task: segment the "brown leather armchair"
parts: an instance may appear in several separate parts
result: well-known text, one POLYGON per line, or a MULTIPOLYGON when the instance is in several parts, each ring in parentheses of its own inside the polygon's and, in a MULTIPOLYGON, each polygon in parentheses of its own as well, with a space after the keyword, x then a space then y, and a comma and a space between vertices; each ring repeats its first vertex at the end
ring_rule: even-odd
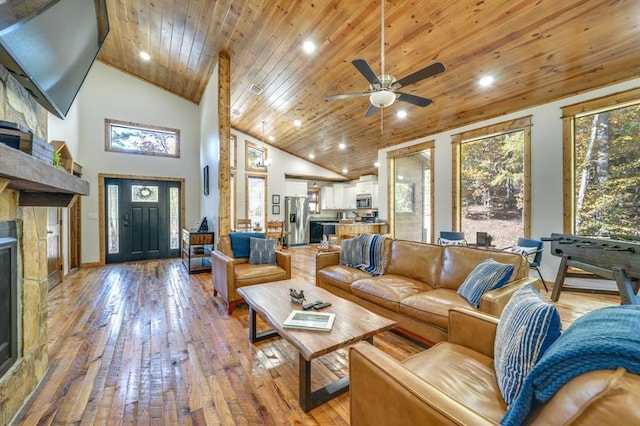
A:
POLYGON ((291 259, 289 254, 276 250, 276 264, 249 264, 249 258, 234 258, 229 236, 220 237, 219 248, 212 252, 212 276, 214 292, 214 296, 220 295, 228 305, 228 314, 231 315, 236 303, 242 301, 236 290, 240 287, 283 280, 291 278, 291 259))
MULTIPOLYGON (((449 311, 449 339, 400 362, 369 343, 362 342, 350 347, 349 359, 351 426, 382 424, 391 426, 413 424, 436 425, 498 425, 508 409, 499 389, 494 368, 494 342, 498 321, 495 317, 469 309, 455 308, 449 311)), ((548 402, 533 408, 524 424, 529 425, 598 425, 615 423, 621 425, 640 424, 640 411, 637 407, 640 396, 640 377, 620 368, 614 370, 597 370, 582 374, 565 383, 548 402)))

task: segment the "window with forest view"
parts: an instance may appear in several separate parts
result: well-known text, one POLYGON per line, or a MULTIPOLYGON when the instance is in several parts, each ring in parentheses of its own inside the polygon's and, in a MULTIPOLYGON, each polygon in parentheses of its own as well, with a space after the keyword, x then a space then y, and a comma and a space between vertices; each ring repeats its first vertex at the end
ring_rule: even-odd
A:
POLYGON ((638 221, 640 217, 640 103, 624 107, 575 116, 573 121, 574 139, 573 177, 574 181, 573 195, 574 211, 574 233, 580 235, 595 235, 606 236, 610 234, 640 236, 638 221))
POLYGON ((497 124, 493 126, 464 133, 454 137, 454 148, 459 150, 458 157, 459 161, 457 178, 459 191, 457 200, 454 200, 454 211, 459 222, 458 230, 464 232, 466 241, 476 243, 476 232, 486 232, 492 239, 491 245, 501 248, 513 245, 519 237, 527 236, 530 227, 528 211, 529 185, 527 181, 530 144, 530 117, 497 124))

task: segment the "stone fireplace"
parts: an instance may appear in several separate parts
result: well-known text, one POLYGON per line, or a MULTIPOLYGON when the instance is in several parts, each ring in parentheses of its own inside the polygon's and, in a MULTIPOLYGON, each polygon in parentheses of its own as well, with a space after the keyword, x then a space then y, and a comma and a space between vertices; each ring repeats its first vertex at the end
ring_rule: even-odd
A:
MULTIPOLYGON (((0 222, 9 222, 15 224, 16 246, 16 316, 17 328, 15 338, 15 360, 0 377, 0 424, 8 424, 16 415, 43 378, 48 368, 47 339, 47 207, 22 206, 20 199, 22 191, 13 189, 11 180, 4 176, 8 168, 2 161, 7 159, 0 158, 0 222)), ((4 68, 0 66, 0 120, 8 121, 21 124, 42 138, 47 140, 47 114, 13 78, 4 68)))
POLYGON ((47 209, 42 207, 18 207, 19 192, 5 189, 0 195, 0 221, 11 221, 16 224, 17 246, 16 320, 18 326, 16 340, 16 359, 0 379, 0 424, 8 424, 38 385, 43 377, 48 367, 47 345, 47 258, 46 244, 47 226, 47 209), (29 257, 23 254, 29 252, 29 257))

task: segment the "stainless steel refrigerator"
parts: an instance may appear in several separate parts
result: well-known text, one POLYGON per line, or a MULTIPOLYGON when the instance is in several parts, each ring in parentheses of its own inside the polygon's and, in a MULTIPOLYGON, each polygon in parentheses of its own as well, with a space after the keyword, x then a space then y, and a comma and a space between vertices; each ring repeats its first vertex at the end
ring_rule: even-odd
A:
POLYGON ((287 233, 285 237, 285 242, 287 246, 300 245, 305 245, 309 244, 309 222, 310 216, 308 199, 305 197, 285 197, 284 204, 285 211, 284 226, 287 233))

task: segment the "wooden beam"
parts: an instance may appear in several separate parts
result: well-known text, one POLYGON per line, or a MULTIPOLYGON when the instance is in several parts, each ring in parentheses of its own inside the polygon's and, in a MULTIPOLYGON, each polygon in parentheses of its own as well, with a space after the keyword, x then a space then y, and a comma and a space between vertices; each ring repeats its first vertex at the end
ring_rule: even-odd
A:
POLYGON ((19 198, 19 205, 25 207, 68 207, 73 202, 75 198, 79 196, 78 194, 64 193, 44 193, 21 191, 19 198))
POLYGON ((231 208, 230 204, 231 196, 230 182, 231 178, 230 150, 231 136, 230 102, 231 70, 230 57, 227 52, 221 51, 219 54, 218 108, 219 128, 219 178, 218 236, 228 234, 231 229, 230 214, 231 208))

